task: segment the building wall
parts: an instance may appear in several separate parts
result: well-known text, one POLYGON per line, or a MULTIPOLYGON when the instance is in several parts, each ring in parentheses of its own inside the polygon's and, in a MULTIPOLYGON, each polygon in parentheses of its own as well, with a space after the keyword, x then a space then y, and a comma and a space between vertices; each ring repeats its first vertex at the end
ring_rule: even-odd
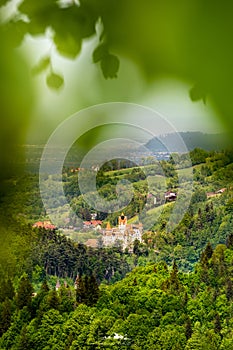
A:
POLYGON ((123 224, 119 229, 114 228, 110 229, 104 231, 102 239, 103 239, 103 245, 106 246, 112 246, 118 241, 122 242, 123 248, 123 249, 128 248, 133 245, 133 243, 136 239, 142 242, 142 235, 143 229, 142 225, 125 225, 122 228, 123 224))

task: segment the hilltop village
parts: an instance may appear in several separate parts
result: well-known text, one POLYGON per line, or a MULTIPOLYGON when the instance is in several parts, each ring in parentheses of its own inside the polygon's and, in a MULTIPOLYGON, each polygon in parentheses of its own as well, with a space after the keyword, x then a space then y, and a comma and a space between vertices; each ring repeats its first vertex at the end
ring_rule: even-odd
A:
MULTIPOLYGON (((133 244, 136 239, 141 243, 142 241, 143 227, 142 223, 136 224, 128 224, 127 220, 127 216, 125 216, 123 212, 118 218, 118 227, 111 227, 110 222, 107 223, 106 228, 102 228, 102 221, 100 220, 83 221, 83 229, 91 229, 97 231, 102 235, 100 239, 88 239, 85 243, 85 245, 93 248, 97 248, 100 245, 104 247, 115 246, 113 245, 121 244, 124 251, 128 247, 129 251, 133 249, 133 244)), ((55 230, 59 229, 52 225, 50 221, 46 221, 42 222, 38 222, 33 225, 33 227, 42 228, 49 230, 55 230)))
MULTIPOLYGON (((80 232, 94 232, 98 233, 98 237, 94 238, 89 238, 87 237, 84 243, 87 247, 95 248, 104 247, 110 247, 120 245, 123 250, 133 251, 133 246, 136 239, 142 244, 143 227, 142 223, 136 224, 129 224, 127 220, 127 216, 122 213, 118 218, 118 225, 114 227, 110 225, 110 221, 104 224, 102 220, 97 220, 96 218, 97 214, 92 212, 90 221, 83 221, 83 225, 80 232)), ((68 228, 63 228, 57 227, 48 220, 35 222, 33 226, 35 228, 40 228, 48 230, 53 231, 61 230, 65 235, 69 236, 71 231, 75 232, 75 227, 71 226, 68 228)), ((214 197, 217 197, 225 192, 227 188, 222 188, 212 192, 205 192, 206 199, 214 197)), ((177 197, 177 193, 175 192, 169 191, 164 194, 165 203, 169 202, 176 201, 177 197)), ((153 200, 154 206, 157 202, 157 198, 153 194, 149 194, 148 197, 153 200)))

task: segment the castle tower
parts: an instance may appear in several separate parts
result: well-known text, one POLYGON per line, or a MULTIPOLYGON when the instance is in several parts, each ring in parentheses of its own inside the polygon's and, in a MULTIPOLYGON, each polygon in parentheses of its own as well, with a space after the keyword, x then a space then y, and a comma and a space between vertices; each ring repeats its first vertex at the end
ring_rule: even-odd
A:
POLYGON ((118 227, 120 231, 124 231, 126 229, 127 221, 127 216, 123 215, 125 214, 123 212, 118 218, 118 227))
POLYGON ((109 220, 107 223, 106 230, 111 230, 111 226, 109 220))

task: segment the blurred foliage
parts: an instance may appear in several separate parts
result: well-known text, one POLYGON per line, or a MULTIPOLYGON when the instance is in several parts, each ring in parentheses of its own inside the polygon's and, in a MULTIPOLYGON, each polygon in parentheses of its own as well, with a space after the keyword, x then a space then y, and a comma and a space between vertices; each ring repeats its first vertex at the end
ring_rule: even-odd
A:
MULTIPOLYGON (((0 199, 2 203, 8 191, 8 187, 3 181, 17 173, 19 175, 23 169, 24 163, 24 154, 20 150, 19 145, 24 142, 25 136, 29 121, 30 113, 33 102, 33 90, 30 83, 29 74, 25 60, 17 51, 12 49, 11 44, 15 36, 10 35, 6 36, 2 27, 0 27, 0 40, 1 44, 0 67, 0 104, 1 108, 0 147, 0 199)), ((6 245, 12 233, 9 226, 10 215, 3 206, 0 215, 0 235, 1 239, 0 250, 1 264, 9 254, 10 247, 6 245)))
POLYGON ((0 174, 0 179, 10 175, 16 170, 14 162, 16 161, 15 157, 16 153, 20 157, 19 152, 16 152, 16 148, 23 142, 28 124, 30 111, 33 99, 33 94, 30 83, 29 73, 25 62, 18 52, 14 50, 10 47, 11 38, 5 36, 1 27, 0 28, 1 53, 0 58, 0 94, 1 116, 0 141, 0 165, 1 169, 0 174))
POLYGON ((57 90, 61 88, 64 82, 64 81, 62 76, 55 73, 50 73, 47 77, 46 81, 48 86, 52 89, 53 89, 57 90))
MULTIPOLYGON (((233 6, 231 2, 225 1, 220 5, 216 2, 196 0, 186 1, 171 1, 149 0, 145 3, 131 0, 126 1, 120 0, 97 0, 66 1, 44 0, 39 2, 35 0, 25 0, 20 3, 17 14, 5 25, 6 35, 15 34, 10 43, 19 44, 27 33, 35 36, 48 34, 49 27, 51 38, 59 53, 64 56, 73 59, 79 54, 84 39, 97 35, 99 41, 93 53, 93 62, 99 62, 105 78, 115 78, 119 69, 119 57, 126 57, 137 63, 149 81, 153 81, 162 75, 166 75, 188 81, 192 87, 190 91, 190 96, 193 101, 201 99, 205 102, 206 96, 210 96, 225 125, 232 129, 233 125, 233 106, 231 102, 233 71, 232 67, 233 51, 232 39, 233 31, 233 24, 232 20, 233 6)), ((51 88, 59 89, 62 84, 61 78, 50 77, 46 81, 51 88)), ((7 3, 2 0, 1 5, 7 3)))
MULTIPOLYGON (((81 50, 83 42, 87 38, 97 37, 97 43, 93 51, 93 61, 99 64, 105 78, 116 78, 120 65, 120 60, 125 57, 136 63, 150 83, 164 75, 188 81, 192 87, 190 91, 191 99, 195 101, 201 99, 206 100, 207 94, 213 100, 217 111, 227 127, 227 131, 231 132, 233 125, 232 84, 233 72, 232 65, 233 51, 231 38, 233 33, 233 23, 231 19, 233 8, 231 2, 225 2, 220 6, 209 1, 203 3, 199 0, 171 2, 171 0, 159 1, 148 0, 146 4, 133 1, 97 0, 66 1, 44 0, 39 2, 35 0, 25 0, 19 3, 17 12, 6 19, 1 15, 0 37, 1 43, 0 72, 1 76, 0 89, 1 114, 0 151, 1 176, 5 177, 15 172, 15 145, 19 144, 25 140, 25 131, 29 124, 29 116, 33 101, 33 91, 30 80, 27 63, 18 50, 13 49, 20 45, 28 34, 35 37, 49 36, 60 55, 73 59, 77 57, 81 50)), ((38 74, 45 71, 47 85, 54 90, 60 90, 64 85, 63 74, 53 70, 50 54, 39 59, 33 70, 33 74, 38 74)), ((4 7, 7 1, 1 1, 0 6, 4 7)), ((13 6, 13 1, 9 1, 7 7, 13 6)))

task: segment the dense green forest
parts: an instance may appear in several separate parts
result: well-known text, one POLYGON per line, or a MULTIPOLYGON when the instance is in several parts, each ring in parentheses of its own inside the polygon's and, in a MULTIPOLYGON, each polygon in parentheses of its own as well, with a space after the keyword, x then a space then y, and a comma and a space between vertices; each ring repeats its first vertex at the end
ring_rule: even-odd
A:
MULTIPOLYGON (((171 232, 166 231, 165 226, 175 202, 164 203, 159 197, 162 187, 160 180, 166 179, 168 189, 179 193, 178 174, 186 180, 187 155, 172 154, 169 161, 161 161, 161 168, 150 159, 140 168, 131 164, 111 162, 100 169, 97 175, 98 191, 106 198, 113 196, 117 181, 123 178, 132 181, 135 191, 133 200, 126 209, 127 218, 133 223, 140 219, 141 209, 145 207, 153 224, 149 231, 144 230, 143 243, 135 240, 132 252, 122 249, 121 244, 105 249, 101 245, 96 249, 85 246, 78 238, 94 234, 77 227, 77 239, 73 240, 63 234, 64 226, 59 230, 49 230, 32 228, 33 222, 47 218, 39 194, 38 177, 29 173, 21 177, 16 175, 5 181, 2 189, 0 218, 3 224, 1 253, 0 258, 0 330, 1 336, 0 349, 94 349, 98 348, 135 349, 233 349, 232 331, 233 267, 233 234, 232 230, 233 212, 233 160, 232 151, 212 152, 195 149, 189 153, 193 164, 193 181, 194 189, 189 207, 179 225, 171 232), (153 178, 153 192, 157 197, 156 204, 145 200, 148 189, 148 178, 153 178), (153 216, 162 208, 162 212, 154 223, 153 216)), ((83 202, 77 183, 77 174, 64 167, 63 178, 66 197, 82 220, 87 220, 94 211, 83 202)), ((52 197, 58 216, 66 215, 66 205, 52 197)), ((106 215, 98 213, 100 219, 115 225, 118 213, 106 215)), ((48 189, 51 184, 56 185, 56 177, 51 176, 48 180, 48 189)), ((74 216, 68 224, 76 225, 74 216)))
POLYGON ((214 251, 209 243, 202 254, 200 261, 195 267, 195 271, 190 274, 179 272, 175 260, 172 267, 168 267, 165 262, 151 263, 144 267, 137 267, 121 281, 109 286, 98 286, 94 277, 79 277, 76 281, 76 290, 66 284, 57 291, 50 289, 45 279, 36 296, 32 297, 33 286, 26 274, 22 276, 15 292, 10 280, 1 283, 1 318, 0 331, 2 335, 0 342, 2 349, 129 349, 180 349, 204 349, 214 350, 221 349, 233 349, 233 335, 232 331, 233 321, 233 287, 232 283, 233 263, 233 238, 231 234, 228 238, 228 246, 219 243, 214 251))

